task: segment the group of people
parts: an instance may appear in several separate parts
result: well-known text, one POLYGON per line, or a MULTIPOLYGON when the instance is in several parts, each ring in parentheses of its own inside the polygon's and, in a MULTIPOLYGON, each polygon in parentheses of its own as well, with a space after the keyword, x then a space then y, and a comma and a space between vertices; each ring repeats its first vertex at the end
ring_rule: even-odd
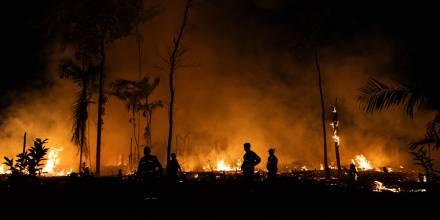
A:
MULTIPOLYGON (((151 151, 150 147, 144 147, 144 156, 140 159, 139 164, 137 171, 137 175, 145 181, 149 181, 150 182, 162 175, 163 171, 163 167, 155 155, 151 155, 151 151)), ((251 150, 251 143, 244 143, 244 149, 245 153, 243 157, 243 162, 241 168, 244 177, 247 182, 252 182, 254 178, 254 174, 255 166, 261 162, 261 158, 257 154, 251 150)), ((278 161, 277 157, 275 155, 275 150, 272 148, 270 148, 266 167, 268 171, 268 180, 272 181, 276 178, 278 161)), ((170 162, 167 166, 167 178, 171 181, 177 181, 180 173, 181 173, 181 168, 177 160, 175 153, 172 153, 170 162)))

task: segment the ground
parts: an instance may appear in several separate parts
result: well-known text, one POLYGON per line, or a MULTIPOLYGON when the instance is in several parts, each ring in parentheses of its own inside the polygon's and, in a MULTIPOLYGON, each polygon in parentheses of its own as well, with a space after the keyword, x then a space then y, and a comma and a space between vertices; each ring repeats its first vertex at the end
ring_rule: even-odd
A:
POLYGON ((7 201, 15 206, 26 201, 37 201, 43 207, 64 204, 70 204, 72 208, 79 207, 92 207, 97 203, 119 208, 106 210, 106 212, 124 213, 122 207, 129 205, 136 214, 158 212, 164 208, 169 210, 168 215, 189 216, 202 216, 203 211, 209 211, 207 215, 226 216, 237 212, 243 215, 249 214, 257 217, 290 216, 295 216, 297 212, 303 213, 311 210, 313 215, 322 215, 324 210, 334 213, 342 213, 352 211, 361 211, 365 214, 372 214, 368 210, 375 212, 396 210, 409 211, 413 214, 417 214, 421 209, 425 215, 428 206, 435 204, 430 201, 437 198, 437 190, 428 188, 428 192, 403 192, 406 189, 420 189, 426 186, 422 183, 412 182, 400 183, 402 193, 387 192, 372 192, 371 187, 372 174, 362 174, 355 186, 349 185, 346 179, 333 178, 329 181, 316 176, 287 175, 279 178, 275 184, 260 180, 250 187, 241 181, 239 174, 206 173, 202 174, 189 173, 179 182, 172 184, 164 180, 159 180, 153 186, 144 184, 129 177, 57 177, 21 178, 16 180, 3 176, 0 182, 0 195, 3 202, 7 201))

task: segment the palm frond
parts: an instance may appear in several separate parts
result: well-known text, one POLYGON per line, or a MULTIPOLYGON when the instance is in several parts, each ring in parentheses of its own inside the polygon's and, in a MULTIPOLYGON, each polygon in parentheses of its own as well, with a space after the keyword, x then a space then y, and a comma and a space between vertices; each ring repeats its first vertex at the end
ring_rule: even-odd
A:
POLYGON ((82 70, 80 66, 74 63, 75 62, 71 59, 65 59, 60 62, 59 67, 60 73, 60 77, 63 79, 67 79, 71 80, 75 83, 80 83, 84 75, 82 70))
POLYGON ((79 92, 73 106, 73 115, 72 136, 71 140, 74 144, 78 146, 79 150, 83 152, 87 152, 86 132, 88 116, 88 109, 87 109, 89 102, 87 87, 87 85, 83 85, 83 88, 81 92, 79 92))
POLYGON ((426 133, 424 138, 410 143, 410 149, 415 150, 413 149, 422 148, 433 146, 436 149, 440 149, 440 112, 438 113, 437 113, 433 120, 428 123, 427 126, 426 133))
POLYGON ((424 101, 424 96, 414 88, 407 85, 401 84, 392 87, 382 83, 374 79, 372 77, 364 87, 360 89, 361 93, 358 97, 358 101, 365 112, 372 112, 379 111, 387 109, 391 107, 397 106, 404 105, 405 111, 408 116, 412 118, 413 116, 414 110, 418 107, 420 103, 424 101))

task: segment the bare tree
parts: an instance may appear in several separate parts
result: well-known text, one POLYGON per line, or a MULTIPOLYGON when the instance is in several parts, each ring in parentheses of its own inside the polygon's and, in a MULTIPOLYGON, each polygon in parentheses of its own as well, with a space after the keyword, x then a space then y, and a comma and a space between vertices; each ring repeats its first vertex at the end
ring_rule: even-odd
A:
POLYGON ((169 56, 167 63, 169 70, 169 87, 170 91, 169 114, 169 130, 168 134, 167 153, 167 165, 169 164, 172 144, 173 131, 174 121, 173 117, 174 99, 174 76, 178 62, 179 58, 184 54, 185 50, 182 49, 180 44, 183 37, 184 32, 190 7, 191 7, 192 0, 188 0, 185 9, 181 26, 177 35, 173 39, 169 56))

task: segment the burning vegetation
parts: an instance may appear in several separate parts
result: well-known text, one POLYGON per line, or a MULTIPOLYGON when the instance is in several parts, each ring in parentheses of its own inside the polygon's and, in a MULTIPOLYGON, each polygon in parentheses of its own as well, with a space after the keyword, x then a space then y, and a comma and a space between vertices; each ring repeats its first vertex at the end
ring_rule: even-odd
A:
MULTIPOLYGON (((384 83, 382 77, 396 61, 398 47, 388 44, 387 38, 378 39, 359 31, 356 39, 346 40, 351 34, 333 34, 324 13, 317 10, 318 18, 306 16, 291 23, 282 21, 264 30, 243 18, 243 14, 264 24, 263 17, 272 16, 271 22, 281 20, 276 8, 255 1, 254 12, 237 11, 234 1, 217 5, 209 1, 196 4, 191 0, 172 3, 167 12, 160 4, 149 4, 145 0, 102 1, 79 0, 74 3, 70 1, 52 2, 48 13, 37 26, 48 36, 48 58, 44 60, 51 83, 43 88, 31 90, 15 100, 6 109, 7 117, 1 119, 0 145, 4 163, 0 165, 0 191, 14 192, 27 183, 26 178, 38 189, 65 187, 75 192, 78 183, 81 187, 102 183, 144 192, 146 182, 150 190, 175 187, 178 192, 209 192, 208 186, 215 186, 219 196, 223 191, 235 192, 247 187, 258 192, 298 192, 303 189, 322 192, 423 193, 438 190, 439 172, 433 160, 440 147, 440 105, 431 100, 438 100, 437 90, 424 89, 410 83, 384 83), (240 146, 251 141, 258 162, 250 165, 240 146), (277 151, 274 175, 268 174, 268 150, 277 151), (30 137, 25 133, 22 148, 20 143, 22 130, 29 131, 30 137), (403 106, 406 115, 398 113, 394 106, 403 106), (217 15, 231 11, 231 18, 222 18, 217 15), (170 175, 172 161, 177 171, 175 175, 170 175), (389 110, 373 115, 365 114, 382 110, 389 110), (28 139, 34 140, 32 146, 25 145, 28 139), (43 135, 49 139, 36 138, 35 134, 43 135), (162 15, 172 19, 164 23, 162 15), (327 41, 339 42, 328 46, 327 41)), ((287 3, 285 10, 295 10, 287 3)))

